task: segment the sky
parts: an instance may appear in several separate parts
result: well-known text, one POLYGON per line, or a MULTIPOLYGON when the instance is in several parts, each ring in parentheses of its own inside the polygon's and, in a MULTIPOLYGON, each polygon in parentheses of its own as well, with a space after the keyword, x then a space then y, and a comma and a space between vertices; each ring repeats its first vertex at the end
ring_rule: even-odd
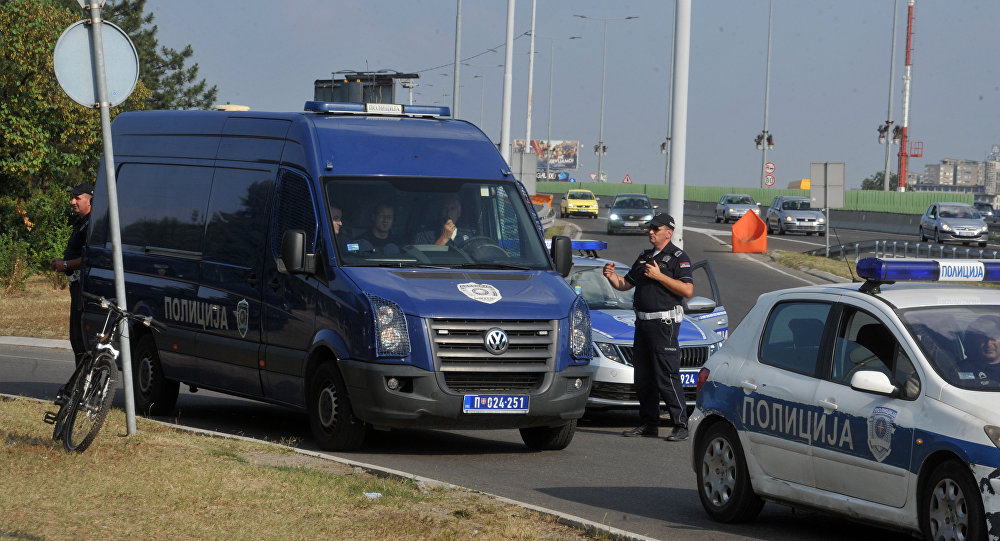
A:
MULTIPOLYGON (((885 146, 878 144, 876 131, 889 114, 893 0, 773 0, 770 75, 766 78, 769 0, 692 0, 685 181, 687 185, 760 187, 762 155, 753 142, 765 123, 765 79, 769 79, 767 127, 776 145, 766 156, 775 166, 776 189, 807 177, 812 162, 845 162, 847 189, 859 188, 863 179, 885 168, 885 146)), ((261 111, 299 111, 313 96, 313 81, 343 70, 420 73, 413 103, 452 106, 457 0, 307 0, 222 2, 217 0, 147 0, 146 12, 154 14, 160 44, 180 50, 190 43, 202 77, 219 88, 218 102, 246 105, 261 111)), ((635 183, 664 184, 667 159, 659 150, 668 130, 674 2, 663 0, 633 1, 537 0, 535 23, 535 60, 532 80, 531 139, 580 140, 580 168, 569 174, 586 183, 599 166, 593 150, 601 132, 602 65, 605 19, 639 18, 607 21, 603 138, 608 150, 602 164, 609 182, 621 182, 627 173, 635 183)), ((910 158, 909 170, 919 172, 945 158, 983 160, 994 144, 1000 144, 1000 3, 993 0, 917 0, 915 7, 909 128, 910 140, 924 143, 923 158, 910 158)), ((478 124, 493 141, 500 142, 507 13, 507 2, 500 0, 463 0, 462 11, 459 118, 478 124)), ((532 0, 515 1, 514 44, 509 138, 524 139, 527 129, 528 92, 532 0)), ((891 116, 898 126, 902 121, 907 0, 898 0, 891 116)), ((891 171, 895 174, 897 146, 892 148, 891 171)), ((406 102, 408 94, 400 87, 396 102, 406 102)))

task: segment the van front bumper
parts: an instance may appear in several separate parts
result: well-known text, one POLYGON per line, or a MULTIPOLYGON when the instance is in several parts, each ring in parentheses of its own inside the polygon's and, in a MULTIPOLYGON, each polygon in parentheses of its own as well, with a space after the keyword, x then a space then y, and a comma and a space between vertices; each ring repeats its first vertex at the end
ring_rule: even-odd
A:
POLYGON ((560 372, 546 373, 543 381, 537 390, 527 392, 520 390, 467 393, 457 393, 446 388, 442 374, 404 365, 387 365, 354 360, 343 360, 338 363, 347 387, 354 414, 360 419, 375 426, 393 428, 470 429, 508 429, 558 425, 583 416, 595 369, 589 365, 566 368, 560 372), (529 399, 528 413, 462 413, 465 394, 488 395, 527 395, 529 399), (390 390, 388 382, 393 378, 401 384, 396 390, 390 390), (580 379, 580 387, 574 385, 580 379))

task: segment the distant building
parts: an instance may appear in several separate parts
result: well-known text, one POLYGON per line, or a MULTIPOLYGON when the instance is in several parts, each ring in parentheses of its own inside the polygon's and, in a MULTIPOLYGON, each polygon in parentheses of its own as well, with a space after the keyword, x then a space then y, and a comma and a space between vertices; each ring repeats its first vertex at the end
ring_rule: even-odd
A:
POLYGON ((1000 190, 1000 145, 995 145, 985 161, 981 162, 963 159, 945 158, 939 163, 925 165, 925 171, 920 183, 910 185, 912 191, 953 193, 970 193, 974 195, 975 201, 989 203, 996 207, 1000 199, 997 194, 1000 190))

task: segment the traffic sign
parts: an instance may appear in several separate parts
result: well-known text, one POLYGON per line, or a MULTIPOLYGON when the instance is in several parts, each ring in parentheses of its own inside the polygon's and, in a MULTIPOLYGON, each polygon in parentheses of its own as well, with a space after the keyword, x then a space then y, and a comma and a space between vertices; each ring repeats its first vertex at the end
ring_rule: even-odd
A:
MULTIPOLYGON (((94 79, 91 47, 92 37, 87 20, 75 23, 66 29, 57 42, 54 52, 53 64, 57 80, 68 96, 80 105, 90 108, 98 104, 97 85, 94 79)), ((114 24, 104 21, 102 25, 103 33, 102 39, 106 82, 109 103, 111 107, 117 106, 128 98, 137 83, 139 67, 136 50, 127 34, 114 24)))
POLYGON ((769 174, 765 175, 764 180, 765 185, 769 187, 774 185, 775 183, 775 178, 772 174, 769 174))
POLYGON ((624 178, 622 182, 623 183, 628 184, 632 184, 632 180, 629 174, 627 173, 624 178))
POLYGON ((765 172, 769 175, 774 173, 776 168, 774 163, 772 162, 766 162, 765 167, 765 172))
POLYGON ((590 179, 591 181, 595 181, 597 177, 597 174, 595 173, 589 173, 590 179))

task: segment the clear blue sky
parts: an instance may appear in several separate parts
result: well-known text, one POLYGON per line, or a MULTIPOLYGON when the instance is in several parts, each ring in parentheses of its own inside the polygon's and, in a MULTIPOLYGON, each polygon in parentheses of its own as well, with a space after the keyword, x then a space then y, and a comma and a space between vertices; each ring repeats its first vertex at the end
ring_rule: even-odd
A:
MULTIPOLYGON (((218 2, 195 0, 148 0, 147 12, 154 13, 160 44, 178 49, 191 43, 201 76, 219 88, 219 101, 247 105, 256 110, 298 111, 312 95, 314 79, 328 78, 334 70, 421 72, 415 103, 451 105, 456 0, 310 0, 218 2)), ((847 188, 857 188, 863 178, 883 169, 885 147, 876 142, 876 129, 887 117, 893 0, 846 0, 828 1, 774 0, 768 127, 777 146, 767 157, 776 164, 777 188, 809 175, 810 162, 846 162, 847 188)), ((667 132, 673 2, 662 0, 612 2, 537 0, 536 35, 550 37, 580 36, 584 39, 555 41, 551 138, 581 141, 581 167, 573 175, 583 181, 598 168, 592 149, 599 136, 603 23, 574 17, 577 13, 598 18, 640 17, 608 24, 604 141, 609 150, 603 164, 610 182, 620 182, 627 172, 636 183, 664 183, 665 159, 658 149, 667 132)), ((768 0, 693 0, 692 14, 686 182, 691 185, 758 187, 762 155, 752 140, 763 129, 768 0)), ((910 160, 910 170, 923 172, 925 165, 946 157, 982 160, 993 144, 1000 144, 1000 3, 993 0, 917 0, 915 14, 910 139, 924 142, 924 157, 910 160)), ((460 117, 478 124, 495 142, 500 139, 504 50, 507 1, 499 0, 463 0, 462 59, 496 48, 461 67, 460 117)), ((544 140, 549 126, 550 41, 536 39, 531 137, 544 140)), ((524 138, 526 126, 529 39, 515 40, 510 138, 524 138)), ((907 0, 899 0, 892 120, 901 122, 907 0)), ((530 30, 531 0, 516 0, 515 36, 530 30)))

